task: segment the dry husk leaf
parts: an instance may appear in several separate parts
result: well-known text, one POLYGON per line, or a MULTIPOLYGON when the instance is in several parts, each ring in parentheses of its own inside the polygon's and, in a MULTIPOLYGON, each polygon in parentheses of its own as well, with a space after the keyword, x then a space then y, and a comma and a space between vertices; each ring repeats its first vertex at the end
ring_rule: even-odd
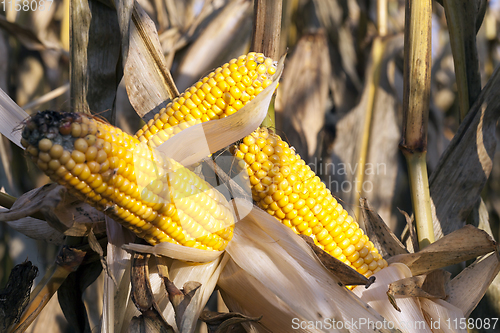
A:
POLYGON ((324 29, 305 35, 300 39, 291 58, 288 60, 281 85, 280 85, 276 99, 276 105, 277 127, 283 130, 287 135, 289 144, 295 148, 307 162, 312 162, 318 148, 318 136, 323 128, 329 93, 329 81, 331 72, 328 48, 328 44, 324 29))
MULTIPOLYGON (((342 287, 340 281, 332 275, 323 267, 307 244, 290 229, 265 212, 255 207, 250 214, 236 224, 233 238, 226 250, 236 265, 229 265, 231 271, 223 274, 219 285, 227 305, 236 304, 236 308, 230 310, 254 317, 264 316, 258 324, 273 332, 290 331, 291 319, 296 318, 314 322, 319 321, 326 323, 327 319, 346 322, 356 322, 362 317, 373 322, 384 321, 381 317, 353 296, 346 288, 342 287), (242 302, 240 294, 249 295, 249 291, 253 292, 249 299, 242 302), (251 283, 242 288, 239 280, 251 283), (241 268, 242 272, 238 271, 237 267, 241 268), (237 280, 233 279, 236 274, 237 280), (287 323, 284 327, 283 322, 287 323)), ((367 330, 352 328, 352 332, 364 332, 367 330)), ((380 329, 382 333, 391 329, 380 329)), ((308 333, 316 329, 306 329, 308 333)), ((336 331, 334 328, 326 331, 336 331)))
POLYGON ((396 281, 390 284, 389 287, 388 293, 392 295, 397 295, 417 297, 436 298, 446 299, 445 284, 449 281, 451 273, 441 270, 437 270, 425 275, 415 276, 396 281))
POLYGON ((482 190, 492 170, 492 159, 496 146, 496 126, 500 111, 500 95, 496 93, 500 88, 500 66, 494 73, 478 97, 476 101, 463 121, 453 139, 442 156, 435 170, 430 176, 429 181, 435 237, 437 239, 462 227, 465 223, 467 217, 479 199, 482 190))
POLYGON ((388 263, 404 263, 410 268, 413 275, 418 275, 430 272, 430 271, 475 258, 479 256, 495 251, 496 247, 496 243, 491 239, 487 233, 472 226, 467 225, 462 228, 440 239, 417 253, 405 254, 397 255, 388 259, 388 263))
POLYGON ((464 320, 465 318, 462 311, 458 308, 440 299, 431 300, 426 298, 419 298, 422 312, 423 312, 424 316, 434 332, 453 333, 464 333, 468 331, 464 329, 460 329, 460 327, 455 327, 455 323, 460 322, 460 319, 464 320))
POLYGON ((107 266, 109 274, 105 276, 104 285, 104 300, 101 324, 101 332, 106 333, 111 332, 120 331, 124 323, 127 307, 130 300, 130 291, 131 287, 130 280, 130 254, 121 248, 123 244, 131 242, 135 239, 135 235, 110 218, 106 216, 106 228, 108 237, 107 252, 107 266))
POLYGON ((104 232, 104 214, 98 211, 70 195, 68 195, 65 188, 59 185, 52 183, 30 191, 18 198, 10 210, 0 212, 0 221, 8 222, 12 227, 30 237, 40 239, 41 235, 45 235, 49 237, 48 242, 60 241, 65 236, 85 236, 92 227, 96 233, 104 232), (28 226, 26 232, 22 229, 26 226, 26 222, 34 219, 24 220, 25 218, 39 212, 43 213, 41 217, 45 217, 48 222, 42 221, 34 224, 40 229, 33 229, 34 226, 28 226), (54 237, 58 232, 62 235, 54 237), (39 235, 33 234, 38 231, 39 235))
POLYGON ((490 284, 500 271, 500 261, 497 250, 496 252, 483 259, 478 259, 471 265, 466 268, 458 275, 447 284, 446 289, 448 295, 447 302, 448 302, 462 310, 465 316, 469 316, 472 311, 477 305, 485 293, 490 284))
POLYGON ((142 117, 152 110, 155 113, 165 106, 167 101, 177 96, 178 92, 174 84, 162 53, 158 35, 154 23, 136 1, 135 3, 130 28, 129 51, 124 70, 124 79, 128 96, 131 104, 139 116, 142 117))
POLYGON ((139 244, 132 243, 124 245, 123 248, 127 250, 143 253, 147 253, 169 257, 175 258, 180 260, 194 262, 203 263, 212 261, 218 258, 223 252, 221 251, 210 251, 193 248, 188 247, 176 244, 164 242, 154 246, 139 244))
POLYGON ((0 133, 7 137, 11 141, 21 148, 24 149, 20 143, 21 139, 21 131, 19 127, 21 123, 30 116, 21 108, 0 88, 0 133))
POLYGON ((348 266, 343 262, 339 260, 320 248, 316 245, 311 237, 304 235, 299 235, 311 248, 322 264, 327 269, 345 285, 370 285, 373 280, 369 280, 364 276, 352 268, 348 266))
POLYGON ((377 213, 370 207, 366 198, 361 198, 360 201, 367 235, 371 241, 372 241, 383 257, 391 257, 400 254, 407 254, 408 252, 403 244, 399 240, 397 237, 377 213))
POLYGON ((38 37, 34 32, 27 28, 20 25, 20 24, 8 21, 5 16, 1 15, 0 18, 0 27, 4 29, 14 36, 25 47, 30 50, 40 51, 42 50, 51 49, 56 50, 60 49, 60 45, 56 43, 47 40, 43 40, 38 37))
MULTIPOLYGON (((361 287, 356 287, 353 292, 375 309, 387 320, 386 325, 390 327, 394 326, 403 332, 442 332, 431 324, 430 317, 435 321, 438 317, 442 320, 459 318, 463 318, 463 313, 458 309, 452 305, 441 300, 433 300, 418 298, 410 296, 402 296, 398 295, 389 297, 388 289, 390 284, 402 279, 410 279, 412 274, 407 266, 399 263, 395 263, 375 274, 376 280, 368 290, 361 287), (424 299, 425 306, 421 304, 424 299)), ((451 332, 459 332, 455 330, 451 332)))

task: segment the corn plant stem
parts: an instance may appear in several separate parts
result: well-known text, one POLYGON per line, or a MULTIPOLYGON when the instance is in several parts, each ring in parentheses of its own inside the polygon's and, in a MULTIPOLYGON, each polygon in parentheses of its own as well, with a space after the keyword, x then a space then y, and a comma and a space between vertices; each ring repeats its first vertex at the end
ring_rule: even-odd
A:
POLYGON ((407 163, 409 174, 410 188, 412 199, 414 212, 417 223, 417 232, 420 250, 434 242, 434 235, 431 208, 429 188, 426 159, 426 152, 412 153, 407 152, 404 153, 407 163))
MULTIPOLYGON (((251 47, 250 50, 261 53, 273 59, 279 59, 280 39, 282 12, 282 0, 254 0, 254 15, 251 47)), ((274 107, 269 109, 268 114, 262 125, 266 127, 275 128, 275 120, 274 107)))
POLYGON ((372 79, 369 84, 367 107, 365 114, 364 122, 361 140, 359 157, 356 172, 355 189, 353 193, 354 213, 355 219, 360 220, 360 211, 359 200, 363 193, 363 186, 366 161, 368 153, 368 147, 370 136, 373 111, 375 107, 377 89, 380 81, 381 67, 382 58, 384 51, 384 43, 381 37, 377 37, 373 42, 372 51, 373 70, 372 79))
POLYGON ((404 84, 403 113, 404 117, 403 126, 403 139, 400 146, 408 162, 408 171, 410 179, 410 186, 412 193, 412 201, 416 224, 419 243, 421 249, 434 241, 434 235, 431 212, 428 179, 426 167, 427 132, 428 128, 428 116, 430 100, 431 54, 431 32, 432 0, 406 0, 405 7, 405 37, 404 60, 404 84))
POLYGON ((453 57, 457 85, 459 109, 460 113, 460 121, 464 119, 470 108, 470 106, 478 96, 481 90, 477 51, 475 44, 475 3, 471 1, 444 0, 443 4, 445 11, 453 57))
POLYGON ((377 22, 378 36, 383 37, 387 35, 387 25, 388 5, 387 0, 378 0, 377 3, 377 22))

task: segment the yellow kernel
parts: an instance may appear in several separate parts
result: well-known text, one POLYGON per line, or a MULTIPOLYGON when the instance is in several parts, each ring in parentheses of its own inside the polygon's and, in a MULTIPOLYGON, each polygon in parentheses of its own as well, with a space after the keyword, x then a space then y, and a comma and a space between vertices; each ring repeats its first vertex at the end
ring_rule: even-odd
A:
POLYGON ((235 100, 236 100, 240 99, 241 95, 241 91, 237 87, 233 86, 230 89, 230 93, 235 100))

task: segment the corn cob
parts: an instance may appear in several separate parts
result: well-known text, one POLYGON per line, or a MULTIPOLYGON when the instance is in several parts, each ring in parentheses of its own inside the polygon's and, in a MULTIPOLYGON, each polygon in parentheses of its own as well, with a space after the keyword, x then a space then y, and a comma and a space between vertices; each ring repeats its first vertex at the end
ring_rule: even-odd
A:
POLYGON ((68 188, 69 192, 99 209, 153 245, 162 242, 170 242, 187 246, 210 250, 223 250, 232 236, 234 220, 231 211, 221 203, 225 200, 222 195, 201 179, 178 163, 155 152, 135 138, 100 120, 84 114, 45 111, 38 113, 27 122, 23 130, 21 142, 35 164, 54 181, 68 188))
POLYGON ((304 161, 279 136, 272 133, 265 128, 261 128, 246 137, 238 145, 233 147, 232 152, 239 160, 238 164, 242 168, 246 168, 249 176, 253 199, 259 206, 295 232, 312 237, 316 245, 338 259, 367 277, 387 266, 387 262, 382 258, 373 244, 333 196, 321 181, 304 161))
POLYGON ((136 133, 136 137, 142 142, 146 142, 150 147, 157 147, 175 134, 192 125, 211 120, 223 118, 236 112, 272 83, 272 78, 276 71, 277 63, 260 53, 251 52, 247 55, 243 55, 238 58, 232 60, 200 80, 175 99, 164 108, 140 130, 136 133))

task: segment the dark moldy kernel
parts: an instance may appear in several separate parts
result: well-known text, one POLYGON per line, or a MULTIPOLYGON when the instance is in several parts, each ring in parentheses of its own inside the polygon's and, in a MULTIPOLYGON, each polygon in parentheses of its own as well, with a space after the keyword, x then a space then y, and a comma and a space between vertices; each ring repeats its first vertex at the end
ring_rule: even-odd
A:
POLYGON ((35 147, 37 147, 40 140, 47 138, 52 140, 56 138, 59 133, 64 136, 71 134, 71 123, 76 120, 79 116, 78 114, 65 112, 60 112, 47 110, 39 112, 29 119, 28 119, 22 132, 22 137, 26 142, 35 147))

